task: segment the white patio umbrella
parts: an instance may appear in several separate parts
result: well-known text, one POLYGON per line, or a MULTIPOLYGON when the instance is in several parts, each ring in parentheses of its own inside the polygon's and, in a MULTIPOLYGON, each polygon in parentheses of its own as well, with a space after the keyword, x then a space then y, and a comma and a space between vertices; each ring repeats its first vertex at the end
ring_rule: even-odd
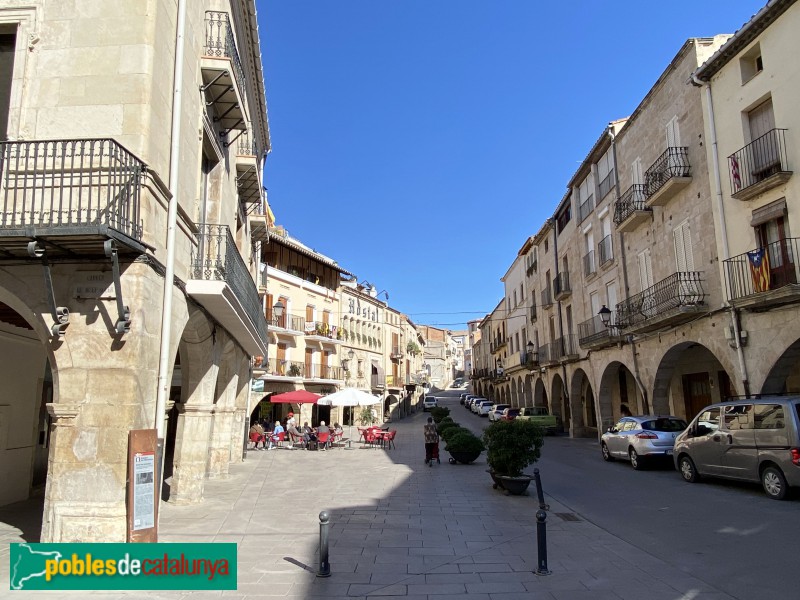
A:
MULTIPOLYGON (((381 399, 355 388, 345 388, 337 392, 324 396, 317 401, 317 405, 338 407, 371 406, 381 401, 381 399)), ((353 416, 351 411, 351 419, 349 435, 352 440, 352 434, 353 416)))

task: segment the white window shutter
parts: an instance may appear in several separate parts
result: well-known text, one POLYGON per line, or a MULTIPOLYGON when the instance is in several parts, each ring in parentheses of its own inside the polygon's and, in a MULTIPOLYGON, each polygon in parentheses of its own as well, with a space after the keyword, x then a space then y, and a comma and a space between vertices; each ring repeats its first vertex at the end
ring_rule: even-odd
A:
POLYGON ((666 125, 666 139, 667 147, 680 147, 680 135, 679 130, 678 117, 674 116, 666 125))

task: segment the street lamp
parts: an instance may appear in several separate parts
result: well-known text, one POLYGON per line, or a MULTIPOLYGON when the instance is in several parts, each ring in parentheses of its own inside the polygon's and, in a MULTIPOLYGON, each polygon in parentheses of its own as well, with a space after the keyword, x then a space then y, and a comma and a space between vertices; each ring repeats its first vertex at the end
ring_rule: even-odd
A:
POLYGON ((533 342, 532 341, 528 341, 528 342, 526 345, 526 347, 528 354, 532 354, 534 351, 535 347, 533 342))
POLYGON ((599 315, 605 327, 608 328, 610 324, 612 314, 611 310, 606 307, 606 305, 602 305, 602 307, 599 311, 598 315, 599 315))
POLYGON ((281 300, 277 300, 279 301, 273 306, 273 312, 275 316, 279 319, 283 316, 285 307, 281 300))

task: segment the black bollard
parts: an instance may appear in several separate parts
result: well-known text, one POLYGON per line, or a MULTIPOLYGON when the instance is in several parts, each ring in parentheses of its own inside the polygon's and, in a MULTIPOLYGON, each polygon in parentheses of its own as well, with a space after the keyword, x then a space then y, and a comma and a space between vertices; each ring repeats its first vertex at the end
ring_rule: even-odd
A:
POLYGON ((319 513, 320 525, 320 535, 319 558, 319 569, 317 575, 319 577, 329 577, 331 574, 329 560, 329 515, 327 511, 323 511, 319 513))
POLYGON ((537 550, 538 554, 537 569, 533 572, 537 575, 548 575, 552 572, 548 569, 547 562, 546 527, 547 511, 550 507, 545 504, 539 471, 538 468, 534 470, 534 477, 537 489, 537 493, 539 504, 539 509, 536 513, 537 529, 537 550))

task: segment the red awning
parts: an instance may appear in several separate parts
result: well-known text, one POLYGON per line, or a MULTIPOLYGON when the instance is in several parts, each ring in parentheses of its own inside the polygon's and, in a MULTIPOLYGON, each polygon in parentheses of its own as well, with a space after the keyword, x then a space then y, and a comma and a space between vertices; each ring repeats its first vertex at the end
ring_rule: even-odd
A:
POLYGON ((287 392, 271 396, 268 400, 273 403, 307 403, 316 404, 318 400, 321 396, 305 390, 294 390, 296 391, 287 392))

